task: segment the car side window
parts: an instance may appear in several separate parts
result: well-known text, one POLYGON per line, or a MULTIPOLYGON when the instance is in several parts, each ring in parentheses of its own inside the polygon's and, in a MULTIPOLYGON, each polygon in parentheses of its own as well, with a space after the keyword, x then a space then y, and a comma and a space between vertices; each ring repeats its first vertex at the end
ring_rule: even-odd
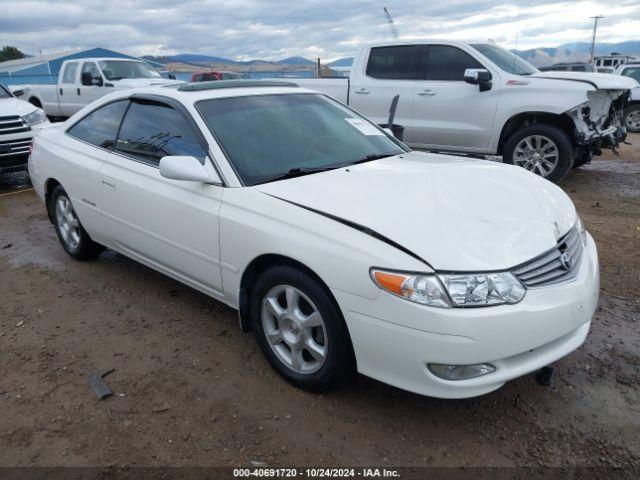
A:
POLYGON ((417 75, 417 54, 419 46, 402 45, 400 46, 376 47, 371 49, 366 72, 367 76, 380 79, 397 79, 401 80, 416 79, 417 75))
POLYGON ((632 78, 639 82, 640 82, 640 67, 630 67, 632 68, 627 68, 623 71, 622 75, 625 76, 632 78))
POLYGON ((63 84, 71 84, 75 83, 76 74, 79 63, 73 62, 67 64, 64 71, 62 81, 63 84))
POLYGON ((75 138, 96 146, 107 149, 111 149, 114 147, 117 133, 119 127, 124 113, 129 103, 129 100, 120 100, 106 105, 95 110, 78 122, 67 131, 68 134, 75 138))
POLYGON ((464 73, 466 69, 480 69, 484 68, 481 64, 470 55, 462 50, 456 47, 444 45, 434 45, 428 47, 425 79, 430 80, 453 81, 464 81, 464 73))
POLYGON ((97 66, 94 62, 85 62, 82 68, 81 73, 89 72, 90 73, 92 78, 99 78, 100 76, 100 72, 97 66))
POLYGON ((161 158, 165 156, 193 156, 204 162, 206 153, 197 134, 182 114, 171 107, 161 103, 150 101, 133 101, 125 116, 116 141, 116 150, 121 153, 154 166, 158 166, 161 158))

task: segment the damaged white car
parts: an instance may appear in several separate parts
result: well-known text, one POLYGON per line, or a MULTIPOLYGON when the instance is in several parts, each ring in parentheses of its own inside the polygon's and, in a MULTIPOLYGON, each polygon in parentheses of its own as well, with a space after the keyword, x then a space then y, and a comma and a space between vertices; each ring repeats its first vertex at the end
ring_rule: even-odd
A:
POLYGON ((401 388, 429 396, 456 398, 480 395, 496 389, 507 381, 550 364, 579 347, 586 338, 598 299, 599 273, 596 247, 566 193, 550 182, 512 165, 413 151, 358 114, 326 96, 288 84, 242 80, 119 91, 101 99, 69 119, 37 134, 28 166, 34 189, 45 203, 63 248, 75 259, 92 258, 107 246, 238 309, 242 328, 253 332, 268 362, 286 379, 302 388, 321 390, 349 377, 355 371, 401 388))
POLYGON ((300 86, 325 93, 347 104, 377 124, 387 124, 393 97, 399 96, 393 122, 404 127, 403 141, 411 147, 436 151, 463 153, 473 156, 502 156, 505 162, 521 166, 553 181, 560 180, 573 168, 587 163, 604 148, 616 148, 627 136, 623 123, 624 109, 630 90, 638 85, 635 80, 616 75, 574 72, 542 72, 514 54, 492 43, 472 43, 436 40, 369 45, 363 48, 355 58, 349 78, 295 79, 300 86))

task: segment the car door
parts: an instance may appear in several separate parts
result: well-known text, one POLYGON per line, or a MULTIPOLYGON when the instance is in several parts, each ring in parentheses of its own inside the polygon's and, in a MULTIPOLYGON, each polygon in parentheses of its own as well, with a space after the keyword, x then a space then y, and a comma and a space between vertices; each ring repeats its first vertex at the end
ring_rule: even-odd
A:
POLYGON ((113 247, 121 252, 213 295, 220 295, 222 290, 219 238, 219 215, 222 187, 203 183, 172 180, 162 177, 159 172, 159 160, 166 155, 186 155, 196 157, 203 163, 208 161, 206 143, 186 110, 170 99, 158 100, 132 99, 119 131, 114 151, 104 163, 100 173, 100 206, 104 216, 105 226, 111 233, 113 247))
POLYGON ((372 121, 377 124, 387 124, 391 105, 394 96, 399 95, 394 122, 405 127, 404 134, 404 142, 411 142, 413 137, 413 95, 418 69, 418 54, 420 47, 413 45, 395 45, 393 46, 374 47, 370 49, 367 64, 364 72, 355 72, 354 79, 359 79, 350 86, 349 105, 354 109, 372 121))
POLYGON ((58 86, 58 94, 60 109, 62 116, 69 117, 81 109, 85 105, 82 99, 80 88, 80 81, 79 62, 67 62, 63 71, 61 80, 58 86))
POLYGON ((414 146, 426 148, 475 152, 484 152, 488 147, 497 106, 499 91, 496 87, 481 92, 478 86, 464 82, 464 71, 469 68, 486 68, 467 52, 454 45, 426 45, 421 53, 421 79, 416 82, 414 94, 414 135, 410 142, 414 146))
POLYGON ((101 72, 95 62, 91 61, 85 61, 82 65, 80 76, 80 90, 83 104, 86 105, 100 98, 104 95, 105 89, 103 86, 104 82, 101 72), (82 74, 89 73, 94 82, 97 80, 99 84, 86 85, 82 84, 82 74))
POLYGON ((115 144, 118 129, 129 103, 128 99, 108 103, 96 109, 76 122, 66 130, 66 135, 63 140, 66 148, 64 157, 65 161, 59 163, 59 180, 69 195, 74 209, 83 225, 93 239, 101 243, 110 233, 104 227, 104 223, 99 211, 99 200, 97 196, 99 183, 99 173, 104 161, 108 159, 115 144))

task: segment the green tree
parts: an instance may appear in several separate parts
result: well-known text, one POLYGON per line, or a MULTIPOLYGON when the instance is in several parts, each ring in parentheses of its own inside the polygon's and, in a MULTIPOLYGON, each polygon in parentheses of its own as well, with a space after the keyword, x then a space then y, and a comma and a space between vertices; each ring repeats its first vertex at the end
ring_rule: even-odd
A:
POLYGON ((11 46, 4 46, 0 51, 0 62, 11 60, 24 58, 25 56, 18 48, 11 46))

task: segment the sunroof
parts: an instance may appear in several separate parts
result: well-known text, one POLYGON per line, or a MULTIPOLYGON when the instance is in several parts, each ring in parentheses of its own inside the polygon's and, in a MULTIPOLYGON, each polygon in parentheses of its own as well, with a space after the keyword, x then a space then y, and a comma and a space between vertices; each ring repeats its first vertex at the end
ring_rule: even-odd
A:
POLYGON ((219 80, 217 81, 199 82, 180 85, 177 89, 179 91, 199 91, 219 89, 232 88, 263 87, 298 87, 297 83, 281 81, 253 80, 219 80))

